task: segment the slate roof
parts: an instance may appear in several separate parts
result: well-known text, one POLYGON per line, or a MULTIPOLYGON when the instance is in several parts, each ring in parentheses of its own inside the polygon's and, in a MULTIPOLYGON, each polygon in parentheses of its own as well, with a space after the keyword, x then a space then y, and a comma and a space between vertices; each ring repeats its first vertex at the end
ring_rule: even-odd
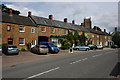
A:
POLYGON ((3 22, 10 23, 23 25, 30 26, 36 26, 36 23, 35 25, 29 17, 27 17, 13 14, 12 16, 9 16, 9 14, 4 12, 2 13, 0 13, 1 16, 2 14, 2 21, 0 19, 0 22, 3 22))
POLYGON ((46 18, 35 16, 30 16, 32 20, 34 20, 37 25, 43 25, 55 27, 69 29, 76 30, 85 31, 83 32, 88 32, 90 31, 85 28, 79 25, 77 25, 70 23, 66 23, 61 21, 55 20, 53 20, 46 18))
POLYGON ((9 16, 9 14, 4 12, 2 14, 0 11, 0 15, 2 15, 2 21, 0 19, 0 22, 4 22, 10 23, 23 25, 30 26, 44 25, 52 27, 64 28, 65 29, 77 30, 86 32, 90 33, 89 32, 101 35, 110 35, 108 33, 100 31, 96 31, 92 29, 88 29, 83 27, 82 26, 70 23, 66 23, 61 21, 55 20, 53 20, 46 18, 35 16, 32 15, 32 16, 27 17, 13 14, 12 16, 9 16))
POLYGON ((101 31, 97 31, 93 29, 87 29, 92 33, 93 33, 101 35, 106 35, 110 36, 111 35, 106 32, 101 31))

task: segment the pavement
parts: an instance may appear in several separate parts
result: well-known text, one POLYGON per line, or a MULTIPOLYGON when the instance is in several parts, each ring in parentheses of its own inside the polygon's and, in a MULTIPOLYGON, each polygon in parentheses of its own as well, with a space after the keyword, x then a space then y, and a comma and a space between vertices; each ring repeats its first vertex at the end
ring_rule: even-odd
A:
MULTIPOLYGON (((103 49, 105 50, 87 51, 76 51, 72 54, 68 53, 64 53, 64 51, 58 54, 50 54, 49 53, 49 57, 45 57, 48 56, 48 55, 35 55, 40 57, 39 58, 43 56, 46 58, 42 59, 41 59, 33 61, 32 62, 19 64, 7 67, 3 67, 3 75, 2 73, 3 78, 23 78, 24 80, 28 80, 32 78, 39 78, 41 80, 45 78, 115 78, 112 76, 110 76, 111 71, 113 70, 118 60, 118 50, 116 49, 103 49)), ((32 55, 31 59, 37 58, 33 56, 32 55)), ((67 51, 65 50, 65 52, 69 52, 67 51)), ((46 79, 44 80, 48 80, 50 79, 46 79)))
MULTIPOLYGON (((61 51, 57 54, 52 54, 44 55, 40 55, 34 54, 28 51, 23 51, 25 52, 22 51, 18 54, 20 55, 11 55, 7 56, 9 55, 4 55, 3 53, 2 57, 2 67, 6 67, 13 66, 18 64, 29 63, 27 62, 32 62, 40 60, 49 59, 47 58, 52 58, 62 56, 68 55, 73 53, 69 53, 69 50, 59 50, 61 51)), ((86 52, 87 52, 89 51, 74 51, 74 54, 86 52)), ((111 50, 111 48, 104 48, 103 50, 111 50)), ((89 52, 94 52, 95 50, 90 50, 89 52)), ((96 50, 97 51, 102 51, 100 50, 96 50)))

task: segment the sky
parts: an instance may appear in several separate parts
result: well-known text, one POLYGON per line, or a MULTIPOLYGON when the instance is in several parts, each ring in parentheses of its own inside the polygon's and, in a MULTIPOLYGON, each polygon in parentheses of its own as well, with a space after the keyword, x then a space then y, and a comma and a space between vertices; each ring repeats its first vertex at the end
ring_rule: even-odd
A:
POLYGON ((80 25, 83 21, 85 17, 86 18, 91 17, 92 23, 92 27, 97 26, 99 26, 102 30, 105 29, 108 31, 106 32, 112 32, 114 31, 114 27, 117 27, 118 25, 118 2, 1 2, 7 6, 7 7, 12 8, 16 10, 18 10, 22 13, 19 15, 27 16, 28 11, 30 11, 33 13, 31 14, 36 16, 48 18, 49 15, 53 15, 53 19, 56 20, 62 21, 65 19, 63 18, 68 18, 68 23, 71 23, 73 19, 74 21, 75 19, 75 24, 76 24, 80 25))

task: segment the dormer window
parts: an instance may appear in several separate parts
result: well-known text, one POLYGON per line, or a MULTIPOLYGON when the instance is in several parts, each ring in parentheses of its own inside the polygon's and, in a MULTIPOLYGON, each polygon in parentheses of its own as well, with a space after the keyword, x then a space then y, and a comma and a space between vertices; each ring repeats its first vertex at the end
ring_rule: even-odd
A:
POLYGON ((25 32, 25 30, 24 26, 20 26, 19 28, 20 32, 25 32))

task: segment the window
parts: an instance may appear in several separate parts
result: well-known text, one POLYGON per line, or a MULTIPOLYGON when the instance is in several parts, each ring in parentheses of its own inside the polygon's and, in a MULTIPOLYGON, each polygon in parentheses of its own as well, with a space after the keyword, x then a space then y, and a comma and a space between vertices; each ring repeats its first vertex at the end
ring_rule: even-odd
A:
POLYGON ((32 40, 32 45, 36 45, 36 40, 32 40))
POLYGON ((94 37, 94 35, 91 36, 94 37))
POLYGON ((99 38, 98 34, 97 37, 98 38, 99 38))
POLYGON ((19 38, 19 45, 25 45, 25 38, 19 38))
POLYGON ((20 32, 25 32, 25 30, 24 26, 20 26, 19 30, 20 28, 20 32))
POLYGON ((51 28, 51 33, 55 33, 55 29, 53 28, 51 28))
POLYGON ((68 34, 68 30, 65 30, 65 34, 68 34))
POLYGON ((46 32, 46 27, 41 27, 42 32, 46 32))
POLYGON ((31 28, 31 33, 35 33, 35 28, 31 28))
POLYGON ((106 35, 105 38, 106 39, 107 39, 106 35))
POLYGON ((7 31, 10 31, 11 30, 11 26, 9 25, 7 25, 7 31))

